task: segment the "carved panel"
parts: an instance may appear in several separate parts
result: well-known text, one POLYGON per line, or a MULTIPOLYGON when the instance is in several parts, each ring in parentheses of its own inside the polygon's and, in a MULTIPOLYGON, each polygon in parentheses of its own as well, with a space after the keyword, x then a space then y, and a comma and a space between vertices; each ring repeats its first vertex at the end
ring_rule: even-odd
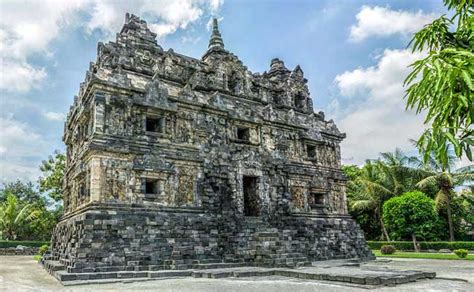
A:
POLYGON ((300 210, 304 210, 305 208, 305 188, 302 186, 292 186, 291 189, 292 200, 293 204, 296 208, 300 210))
POLYGON ((196 197, 197 170, 196 167, 190 166, 179 166, 178 169, 178 186, 176 192, 175 198, 175 202, 174 202, 176 206, 189 206, 194 205, 196 197))

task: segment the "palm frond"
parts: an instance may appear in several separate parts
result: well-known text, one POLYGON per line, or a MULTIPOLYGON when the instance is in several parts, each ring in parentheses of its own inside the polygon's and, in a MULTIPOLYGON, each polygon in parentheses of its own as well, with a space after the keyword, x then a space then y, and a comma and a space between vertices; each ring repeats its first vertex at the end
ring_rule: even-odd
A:
POLYGON ((429 176, 419 181, 415 186, 421 190, 423 190, 430 186, 437 185, 438 183, 438 179, 436 175, 432 175, 434 176, 429 176))
POLYGON ((351 208, 355 210, 367 210, 372 209, 373 205, 374 205, 372 200, 357 200, 351 202, 351 208))
POLYGON ((440 209, 447 204, 449 197, 448 199, 448 194, 445 193, 441 190, 439 190, 436 195, 435 198, 435 205, 437 206, 438 210, 440 209))

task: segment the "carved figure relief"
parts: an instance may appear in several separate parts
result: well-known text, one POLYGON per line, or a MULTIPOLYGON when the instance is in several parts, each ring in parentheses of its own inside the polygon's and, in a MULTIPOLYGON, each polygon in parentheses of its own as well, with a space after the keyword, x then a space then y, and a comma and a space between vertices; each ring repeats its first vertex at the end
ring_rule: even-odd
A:
POLYGON ((295 207, 300 210, 304 210, 305 208, 305 188, 302 186, 292 186, 291 189, 292 201, 295 207))

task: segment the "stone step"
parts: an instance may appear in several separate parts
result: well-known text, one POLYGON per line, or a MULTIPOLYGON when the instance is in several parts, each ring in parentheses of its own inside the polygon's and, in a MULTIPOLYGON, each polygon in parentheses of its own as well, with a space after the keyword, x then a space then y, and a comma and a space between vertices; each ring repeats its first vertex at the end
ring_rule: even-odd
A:
POLYGON ((168 271, 161 271, 149 272, 148 275, 149 278, 153 278, 170 277, 185 277, 190 276, 192 275, 192 271, 188 270, 174 271, 166 270, 168 271))
MULTIPOLYGON (((359 270, 353 271, 349 269, 318 269, 314 268, 306 269, 289 269, 281 268, 275 269, 271 268, 248 267, 244 268, 238 268, 207 270, 181 270, 145 271, 129 271, 107 272, 81 273, 68 273, 65 271, 57 271, 52 274, 65 285, 73 285, 99 283, 126 281, 130 279, 134 281, 139 281, 152 278, 183 277, 223 278, 230 277, 279 276, 303 279, 308 280, 320 280, 351 283, 355 284, 376 286, 383 285, 394 285, 417 281, 420 279, 433 278, 437 275, 433 272, 388 270, 378 271, 367 271, 359 270)), ((305 262, 295 264, 307 264, 305 262)))
POLYGON ((298 258, 305 257, 304 254, 296 252, 292 253, 279 253, 278 256, 282 258, 298 258))
POLYGON ((193 260, 192 262, 193 266, 195 264, 209 264, 218 263, 222 263, 222 260, 220 259, 202 259, 198 260, 193 260))
POLYGON ((215 263, 203 264, 199 264, 193 265, 193 268, 196 269, 211 269, 230 268, 241 267, 248 266, 248 264, 242 262, 238 262, 236 263, 215 263))
POLYGON ((46 270, 53 272, 57 271, 66 270, 66 268, 63 264, 58 261, 46 260, 43 264, 46 270))
POLYGON ((214 271, 210 272, 204 271, 194 271, 192 276, 196 278, 212 278, 214 279, 231 277, 232 276, 232 272, 230 271, 214 271))
POLYGON ((224 261, 222 262, 229 263, 240 263, 243 261, 240 259, 235 257, 237 256, 233 255, 231 256, 225 256, 224 261))
POLYGON ((184 270, 189 269, 193 266, 190 264, 174 264, 170 265, 170 268, 174 270, 184 270))

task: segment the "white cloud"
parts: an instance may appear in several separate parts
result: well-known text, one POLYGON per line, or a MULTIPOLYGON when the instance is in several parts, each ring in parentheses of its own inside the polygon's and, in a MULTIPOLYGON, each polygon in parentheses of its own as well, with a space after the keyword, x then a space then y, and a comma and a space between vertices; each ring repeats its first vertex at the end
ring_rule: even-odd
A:
POLYGON ((194 37, 188 36, 184 36, 182 37, 181 38, 181 42, 184 43, 197 44, 201 39, 201 37, 194 37))
POLYGON ((182 0, 178 1, 172 0, 151 1, 140 0, 136 1, 95 1, 92 9, 90 21, 86 24, 88 31, 99 30, 110 36, 114 36, 123 23, 125 12, 129 12, 141 16, 145 16, 149 24, 149 28, 157 34, 158 39, 175 32, 179 29, 185 29, 191 24, 198 20, 205 14, 215 14, 223 3, 221 0, 182 0))
POLYGON ((66 114, 64 113, 51 112, 47 112, 43 114, 48 120, 55 121, 64 121, 66 116, 66 114))
POLYGON ((31 1, 27 2, 1 2, 0 31, 0 89, 12 92, 26 92, 33 88, 37 87, 47 74, 44 68, 37 67, 28 62, 28 58, 34 55, 40 54, 47 57, 51 54, 48 51, 48 44, 57 36, 61 25, 68 22, 71 18, 71 14, 79 5, 79 1, 31 1))
POLYGON ((46 71, 42 68, 35 68, 26 62, 20 61, 11 60, 0 58, 0 90, 3 90, 13 92, 26 92, 33 88, 37 87, 42 80, 47 76, 46 71))
POLYGON ((357 23, 351 27, 350 34, 350 40, 357 42, 362 41, 372 36, 380 37, 381 36, 388 36, 396 34, 409 35, 419 30, 426 24, 434 20, 437 16, 434 14, 426 14, 421 11, 413 12, 400 10, 398 11, 385 7, 376 6, 372 7, 364 5, 356 16, 357 23))
POLYGON ((408 50, 390 50, 386 49, 374 67, 360 68, 342 73, 334 79, 342 97, 340 100, 334 100, 330 107, 329 115, 334 116, 338 126, 342 131, 347 133, 347 138, 342 143, 343 162, 359 164, 370 158, 377 158, 380 152, 392 151, 397 147, 406 151, 414 149, 408 139, 416 139, 421 133, 423 129, 423 115, 416 115, 412 112, 405 111, 405 106, 403 81, 409 72, 407 66, 421 57, 421 53, 413 54, 408 50))
POLYGON ((83 27, 89 32, 97 30, 103 32, 107 38, 113 37, 120 29, 124 21, 125 13, 130 12, 142 17, 148 21, 150 29, 155 31, 161 38, 180 29, 185 29, 204 15, 216 13, 222 4, 222 0, 162 0, 158 1, 144 0, 119 0, 115 1, 85 0, 51 0, 35 1, 31 0, 14 2, 3 1, 0 5, 0 44, 1 72, 0 89, 6 89, 10 91, 26 92, 40 84, 47 74, 45 69, 34 65, 30 62, 31 57, 41 55, 47 57, 52 57, 49 47, 51 41, 57 38, 63 28, 70 26, 83 27))
POLYGON ((16 120, 11 116, 6 117, 0 117, 0 146, 0 182, 11 181, 18 179, 27 179, 35 181, 38 177, 39 171, 39 164, 40 160, 35 158, 38 154, 44 152, 47 147, 47 143, 35 132, 26 124, 16 120))

